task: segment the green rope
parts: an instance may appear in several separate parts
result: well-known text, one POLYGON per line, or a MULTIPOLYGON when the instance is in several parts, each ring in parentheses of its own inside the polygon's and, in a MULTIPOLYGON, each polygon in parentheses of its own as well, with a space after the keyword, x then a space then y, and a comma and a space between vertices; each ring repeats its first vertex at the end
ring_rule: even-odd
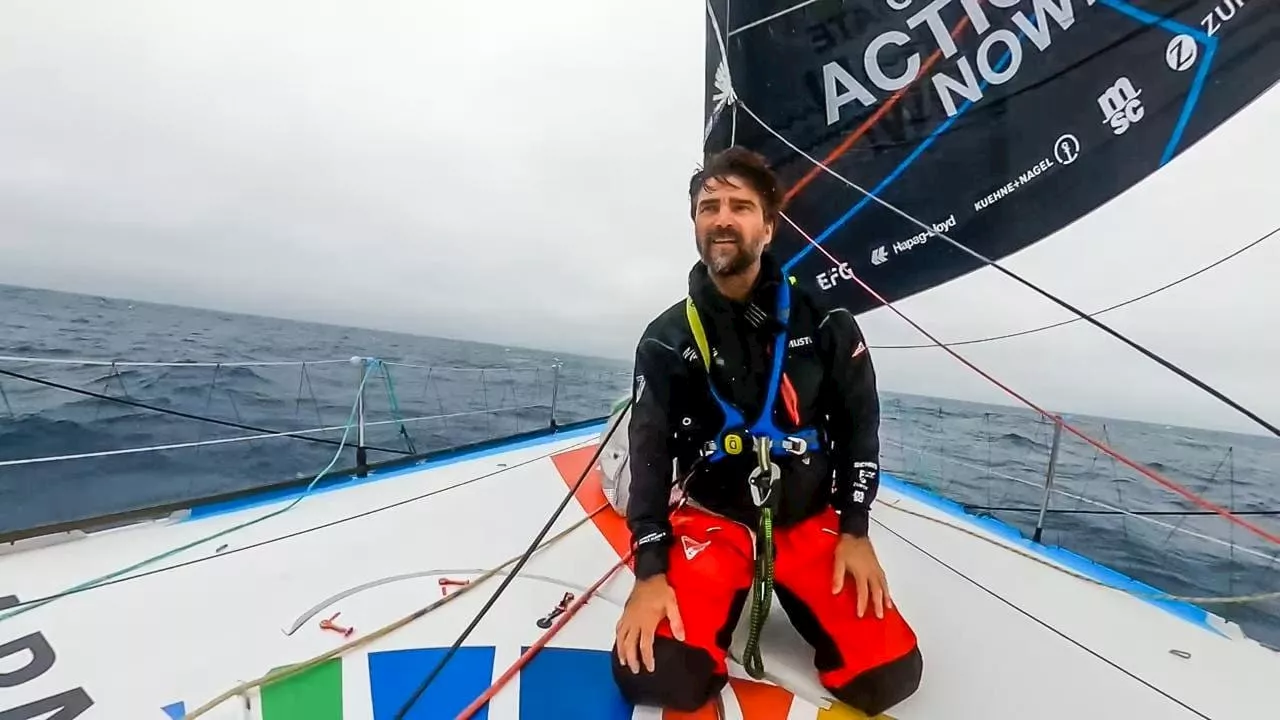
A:
POLYGON ((400 434, 404 439, 410 454, 416 454, 416 450, 415 445, 403 421, 394 388, 389 369, 384 362, 378 359, 377 363, 381 367, 386 389, 388 395, 390 408, 394 419, 399 422, 399 430, 400 434))
POLYGON ((765 675, 764 665, 759 646, 760 634, 771 609, 774 586, 774 553, 772 512, 770 507, 762 507, 757 537, 757 547, 755 569, 752 586, 752 605, 748 638, 744 654, 743 665, 747 673, 756 680, 762 680, 765 675))

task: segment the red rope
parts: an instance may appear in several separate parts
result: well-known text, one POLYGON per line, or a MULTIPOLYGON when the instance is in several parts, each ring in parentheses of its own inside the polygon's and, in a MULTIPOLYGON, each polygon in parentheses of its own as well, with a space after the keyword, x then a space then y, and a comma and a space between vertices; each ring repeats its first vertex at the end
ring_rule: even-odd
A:
MULTIPOLYGON (((1042 415, 1051 419, 1062 427, 1104 453, 1116 459, 1162 486, 1180 495, 1199 507, 1213 512, 1257 535, 1280 546, 1280 536, 1263 529, 1194 493, 1177 483, 1166 478, 1147 467, 1130 459, 1102 442, 1096 440, 1058 417, 1051 414, 978 367, 909 318, 896 307, 864 282, 860 277, 850 271, 850 277, 870 295, 959 361, 1010 395, 1042 415)), ((783 216, 791 226, 838 267, 842 263, 814 240, 789 218, 784 214, 783 216)))
POLYGON ((565 610, 551 627, 506 670, 504 674, 460 713, 454 720, 466 720, 470 718, 482 708, 540 651, 615 572, 629 561, 633 553, 629 551, 622 559, 603 575, 565 610))

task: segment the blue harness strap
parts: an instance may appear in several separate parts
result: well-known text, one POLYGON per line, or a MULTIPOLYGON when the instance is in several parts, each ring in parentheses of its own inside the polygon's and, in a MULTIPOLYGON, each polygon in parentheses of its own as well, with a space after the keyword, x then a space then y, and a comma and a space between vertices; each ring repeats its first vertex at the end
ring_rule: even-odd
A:
POLYGON ((709 462, 717 462, 731 455, 736 456, 747 450, 747 440, 751 439, 754 447, 767 438, 770 456, 803 455, 818 444, 819 437, 816 428, 807 427, 794 432, 783 432, 774 423, 774 408, 781 384, 788 337, 787 329, 790 307, 790 287, 785 281, 779 286, 777 316, 784 328, 777 334, 765 403, 759 417, 750 425, 739 410, 720 395, 711 379, 711 354, 706 334, 692 297, 686 298, 686 313, 690 327, 707 372, 708 385, 712 396, 724 413, 724 426, 703 453, 709 462))

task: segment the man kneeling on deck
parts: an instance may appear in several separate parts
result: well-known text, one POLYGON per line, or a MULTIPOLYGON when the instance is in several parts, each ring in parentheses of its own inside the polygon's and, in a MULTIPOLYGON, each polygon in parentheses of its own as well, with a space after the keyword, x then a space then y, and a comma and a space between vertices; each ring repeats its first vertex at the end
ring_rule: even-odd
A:
MULTIPOLYGON (((712 157, 690 182, 691 211, 700 259, 689 274, 689 297, 673 305, 648 326, 637 346, 628 439, 631 483, 626 511, 636 553, 636 583, 617 626, 614 676, 624 696, 633 703, 693 711, 711 699, 727 682, 726 653, 753 584, 768 599, 772 588, 797 631, 813 646, 820 681, 837 699, 874 716, 916 692, 923 667, 915 635, 891 601, 886 580, 868 535, 869 509, 879 485, 879 403, 870 355, 854 317, 847 310, 822 307, 816 299, 785 280, 768 248, 777 227, 782 196, 776 177, 757 153, 732 147, 712 157), (684 503, 670 510, 674 460, 677 478, 685 478, 684 503)), ((756 622, 743 661, 750 674, 761 677, 756 622)))

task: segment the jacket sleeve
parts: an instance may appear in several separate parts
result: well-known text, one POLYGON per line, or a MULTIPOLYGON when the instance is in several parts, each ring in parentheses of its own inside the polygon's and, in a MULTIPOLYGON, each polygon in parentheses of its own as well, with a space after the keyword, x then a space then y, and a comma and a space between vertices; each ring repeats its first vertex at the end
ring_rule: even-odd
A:
POLYGON ((669 507, 673 478, 673 428, 669 413, 673 375, 680 370, 679 357, 674 350, 654 338, 644 337, 637 346, 632 394, 633 402, 629 427, 630 495, 627 510, 627 519, 636 553, 635 573, 638 580, 667 572, 669 549, 673 541, 669 507))
POLYGON ((827 346, 829 367, 827 396, 828 434, 833 448, 834 474, 832 505, 840 514, 840 531, 858 537, 867 536, 870 508, 879 488, 879 438, 880 408, 874 368, 865 340, 853 315, 844 309, 835 309, 822 320, 822 334, 827 346))

